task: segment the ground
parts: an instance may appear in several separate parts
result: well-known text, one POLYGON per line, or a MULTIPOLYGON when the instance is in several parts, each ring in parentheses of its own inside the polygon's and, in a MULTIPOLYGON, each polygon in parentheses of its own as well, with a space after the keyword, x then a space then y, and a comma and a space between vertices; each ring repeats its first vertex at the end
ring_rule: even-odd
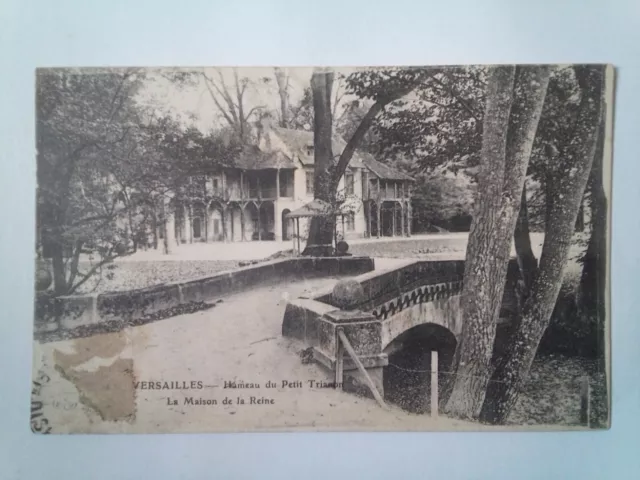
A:
POLYGON ((196 432, 238 430, 284 429, 294 426, 301 429, 340 430, 371 428, 387 430, 464 428, 464 423, 443 418, 434 420, 427 416, 409 415, 395 407, 386 413, 373 401, 330 388, 310 388, 308 380, 331 382, 331 373, 314 364, 302 364, 300 353, 302 346, 280 336, 286 298, 299 296, 334 283, 336 278, 324 278, 290 285, 273 285, 228 297, 212 309, 125 329, 120 332, 36 345, 35 351, 42 363, 42 372, 52 379, 40 391, 40 398, 56 398, 56 404, 45 405, 44 414, 56 432, 196 432), (204 382, 202 390, 155 390, 122 388, 123 371, 135 381, 204 382), (260 383, 261 389, 223 389, 225 382, 260 383), (218 400, 218 405, 184 405, 185 397, 218 400), (275 405, 249 405, 251 396, 273 399, 275 405), (302 388, 282 388, 282 380, 302 381, 302 388), (278 388, 267 389, 265 385, 270 379, 278 388), (227 405, 221 403, 226 396, 235 403, 227 405), (238 406, 236 397, 243 397, 246 403, 238 406), (178 401, 178 405, 167 405, 169 399, 178 401))
MULTIPOLYGON (((316 364, 303 364, 300 357, 303 346, 281 336, 281 324, 287 299, 307 294, 334 284, 337 278, 324 278, 292 284, 274 284, 224 298, 212 308, 127 328, 122 331, 43 343, 34 342, 35 364, 42 367, 34 376, 49 379, 34 389, 34 402, 46 400, 43 413, 53 432, 190 432, 287 429, 342 430, 365 429, 392 430, 437 430, 490 428, 441 417, 410 414, 394 406, 388 411, 382 410, 374 401, 329 388, 309 387, 308 380, 332 382, 331 373, 316 364), (202 382, 202 389, 184 390, 134 388, 134 382, 159 382, 202 382), (225 382, 259 383, 260 389, 224 389, 225 382), (186 397, 217 401, 218 405, 185 405, 186 397), (282 387, 283 380, 303 382, 301 388, 282 387), (273 400, 275 404, 250 404, 252 398, 273 400), (266 389, 266 381, 273 381, 277 387, 266 389), (237 404, 240 396, 246 404, 237 404), (234 403, 222 403, 226 397, 234 403)), ((593 366, 583 359, 555 357, 536 358, 523 393, 509 420, 513 424, 576 426, 579 409, 579 378, 588 373, 594 378, 593 366)), ((116 264, 114 280, 130 289, 132 285, 142 286, 153 279, 161 282, 228 268, 241 261, 221 258, 199 261, 184 259, 158 262, 150 258, 128 259, 116 264), (123 274, 134 280, 123 281, 123 274)), ((391 257, 464 257, 465 235, 453 235, 448 238, 434 236, 378 242, 354 242, 351 249, 355 253, 376 256, 376 269, 389 268, 399 261, 391 257)), ((533 246, 538 252, 542 241, 537 238, 533 246)), ((600 390, 596 406, 604 401, 600 390)), ((188 246, 182 255, 188 256, 188 246)))
MULTIPOLYGON (((291 242, 261 242, 205 243, 186 244, 175 248, 172 254, 166 255, 158 250, 139 251, 132 255, 118 259, 112 264, 105 266, 101 275, 97 275, 78 289, 77 293, 96 293, 134 289, 174 281, 200 277, 235 268, 244 262, 259 260, 291 250, 291 242)), ((357 255, 365 255, 379 258, 464 258, 467 241, 467 233, 447 233, 376 239, 359 239, 350 241, 350 253, 357 255)), ((542 243, 542 235, 532 234, 534 249, 538 254, 542 243)), ((84 258, 82 264, 88 266, 89 260, 84 258)))

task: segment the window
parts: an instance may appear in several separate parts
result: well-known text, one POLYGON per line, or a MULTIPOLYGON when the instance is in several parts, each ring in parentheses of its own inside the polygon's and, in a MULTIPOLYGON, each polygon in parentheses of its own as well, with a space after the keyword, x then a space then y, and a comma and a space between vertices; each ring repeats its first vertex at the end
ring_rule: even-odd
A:
POLYGON ((354 193, 354 176, 355 175, 347 173, 349 174, 345 174, 345 191, 346 195, 353 195, 354 193))
POLYGON ((213 186, 214 190, 218 190, 219 186, 219 179, 217 178, 213 178, 213 186))
POLYGON ((280 170, 280 197, 294 197, 293 182, 293 171, 289 170, 280 170))
POLYGON ((314 154, 314 148, 313 144, 311 144, 306 146, 306 154, 310 156, 314 154))
POLYGON ((346 225, 347 231, 354 231, 355 229, 355 214, 352 212, 347 215, 346 219, 347 221, 346 225))
POLYGON ((314 172, 309 170, 305 172, 306 176, 306 191, 307 195, 312 195, 314 192, 314 172))
POLYGON ((218 219, 214 219, 213 221, 213 225, 214 235, 218 235, 220 230, 220 222, 218 219))

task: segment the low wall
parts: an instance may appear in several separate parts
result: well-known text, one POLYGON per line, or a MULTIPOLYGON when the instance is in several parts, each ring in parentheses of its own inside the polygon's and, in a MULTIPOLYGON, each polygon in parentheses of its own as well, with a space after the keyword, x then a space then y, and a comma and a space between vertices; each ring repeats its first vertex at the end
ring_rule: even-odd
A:
POLYGON ((176 282, 128 291, 78 296, 63 296, 54 298, 41 294, 36 296, 35 305, 35 316, 36 330, 59 328, 68 329, 110 321, 130 321, 183 304, 209 300, 233 293, 241 292, 260 285, 320 276, 339 275, 357 275, 374 270, 374 260, 368 257, 337 257, 321 258, 300 257, 265 262, 210 276, 182 282, 176 282))

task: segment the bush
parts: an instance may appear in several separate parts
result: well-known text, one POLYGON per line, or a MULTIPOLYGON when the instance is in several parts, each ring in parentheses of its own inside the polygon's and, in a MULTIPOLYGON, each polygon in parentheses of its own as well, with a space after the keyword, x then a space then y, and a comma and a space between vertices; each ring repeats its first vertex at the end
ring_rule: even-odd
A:
POLYGON ((597 357, 599 353, 599 340, 600 336, 598 319, 588 315, 580 315, 576 302, 575 290, 572 285, 565 284, 562 288, 548 327, 540 343, 539 351, 546 353, 559 353, 567 355, 576 355, 590 357, 597 357))

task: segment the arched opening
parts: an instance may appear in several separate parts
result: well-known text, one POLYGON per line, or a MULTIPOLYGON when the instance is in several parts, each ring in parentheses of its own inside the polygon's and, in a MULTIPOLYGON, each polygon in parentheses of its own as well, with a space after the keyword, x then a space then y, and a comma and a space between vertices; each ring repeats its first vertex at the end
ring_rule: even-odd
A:
POLYGON ((228 210, 228 214, 224 220, 225 224, 223 230, 226 234, 226 238, 232 241, 239 241, 243 240, 241 236, 242 229, 241 222, 243 215, 241 207, 235 203, 231 203, 228 210))
POLYGON ((392 236, 396 234, 398 229, 397 202, 393 201, 385 201, 381 204, 380 211, 380 220, 381 218, 380 233, 381 236, 392 236))
POLYGON ((193 234, 194 240, 201 240, 203 236, 202 227, 201 217, 194 217, 193 220, 193 234))
POLYGON ((195 203, 192 207, 192 215, 191 224, 193 239, 193 241, 204 241, 206 238, 206 225, 204 221, 206 217, 205 206, 199 203, 195 203))
POLYGON ((282 240, 286 241, 291 240, 291 229, 292 231, 291 223, 291 219, 286 218, 286 215, 290 213, 290 209, 284 209, 281 214, 282 234, 282 240))
POLYGON ((438 354, 438 377, 439 391, 442 392, 447 382, 447 375, 451 369, 457 341, 453 333, 440 325, 432 324, 424 324, 409 329, 392 341, 384 351, 388 354, 389 364, 383 369, 383 381, 385 396, 385 400, 396 405, 409 412, 422 414, 430 412, 430 400, 431 352, 435 350, 438 354))
POLYGON ((226 234, 225 209, 223 204, 218 202, 212 202, 209 207, 209 218, 207 219, 208 223, 209 236, 212 241, 222 241, 226 240, 226 234))
POLYGON ((369 236, 372 237, 379 236, 378 215, 378 208, 377 204, 373 201, 367 202, 368 216, 368 220, 369 236))

